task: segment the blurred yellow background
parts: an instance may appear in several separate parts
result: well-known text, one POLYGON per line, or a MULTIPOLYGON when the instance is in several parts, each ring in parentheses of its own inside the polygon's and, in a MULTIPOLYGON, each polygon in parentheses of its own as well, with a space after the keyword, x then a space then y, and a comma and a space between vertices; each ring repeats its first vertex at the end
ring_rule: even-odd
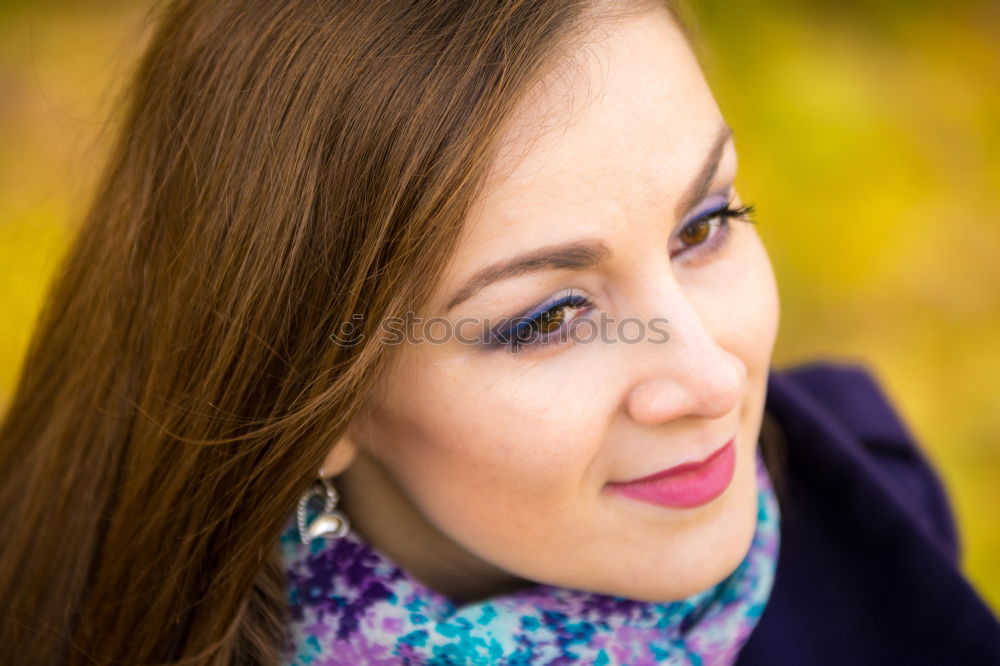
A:
MULTIPOLYGON (((1000 221, 994 196, 1000 191, 1000 2, 959 0, 946 3, 915 0, 794 1, 706 0, 693 3, 695 27, 702 39, 707 75, 735 135, 740 156, 742 198, 757 205, 759 230, 771 252, 782 296, 782 326, 775 354, 777 367, 824 357, 860 361, 872 369, 941 474, 959 519, 963 569, 994 609, 1000 612, 1000 537, 994 518, 1000 499, 1000 221)), ((15 4, 0 0, 0 308, 9 314, 0 319, 0 409, 7 405, 44 291, 82 213, 105 146, 100 137, 117 93, 150 28, 147 2, 40 0, 15 4)))

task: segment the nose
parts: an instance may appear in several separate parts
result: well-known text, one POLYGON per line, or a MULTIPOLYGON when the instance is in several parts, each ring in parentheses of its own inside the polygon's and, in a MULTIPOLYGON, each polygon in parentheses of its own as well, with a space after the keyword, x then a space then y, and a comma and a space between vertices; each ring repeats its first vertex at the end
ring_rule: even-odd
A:
POLYGON ((626 395, 626 411, 637 424, 656 425, 687 416, 714 419, 722 418, 737 408, 746 384, 747 370, 741 359, 721 346, 718 341, 723 338, 719 329, 725 322, 724 313, 715 313, 714 317, 700 314, 691 302, 676 285, 662 293, 658 316, 668 319, 666 326, 658 325, 670 334, 666 342, 649 342, 649 337, 629 350, 629 368, 635 378, 626 395))

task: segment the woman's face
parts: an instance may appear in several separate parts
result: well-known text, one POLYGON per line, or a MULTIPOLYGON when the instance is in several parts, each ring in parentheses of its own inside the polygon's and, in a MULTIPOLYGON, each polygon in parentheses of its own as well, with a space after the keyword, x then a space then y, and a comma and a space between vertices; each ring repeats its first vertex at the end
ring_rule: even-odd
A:
POLYGON ((459 246, 424 317, 443 318, 422 333, 433 339, 397 347, 398 363, 377 406, 349 431, 361 452, 341 478, 346 509, 361 533, 424 581, 459 596, 482 596, 518 578, 657 602, 682 598, 719 582, 740 563, 751 543, 757 509, 754 458, 764 405, 767 371, 778 324, 777 293, 769 260, 753 225, 717 211, 742 205, 732 186, 738 161, 724 121, 682 34, 666 11, 657 10, 607 25, 578 55, 579 68, 565 68, 534 89, 512 121, 488 186, 476 202, 459 246), (702 460, 735 438, 735 468, 725 491, 699 506, 665 506, 617 493, 609 484, 637 479, 679 464, 702 460), (552 310, 539 328, 522 322, 523 344, 515 351, 501 340, 482 340, 492 328, 503 337, 505 320, 544 311, 569 295, 569 304, 552 310), (495 270, 526 256, 535 260, 510 271, 495 270))

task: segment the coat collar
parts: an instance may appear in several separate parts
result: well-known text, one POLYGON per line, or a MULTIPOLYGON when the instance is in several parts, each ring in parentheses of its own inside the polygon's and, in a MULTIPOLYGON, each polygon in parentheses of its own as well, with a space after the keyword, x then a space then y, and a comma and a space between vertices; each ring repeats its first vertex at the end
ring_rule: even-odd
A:
POLYGON ((1000 664, 1000 623, 960 571, 957 533, 944 486, 873 378, 860 366, 819 362, 769 373, 765 411, 784 435, 781 504, 781 544, 774 586, 764 614, 736 662, 738 666, 780 663, 816 665, 885 663, 926 664, 1000 664))

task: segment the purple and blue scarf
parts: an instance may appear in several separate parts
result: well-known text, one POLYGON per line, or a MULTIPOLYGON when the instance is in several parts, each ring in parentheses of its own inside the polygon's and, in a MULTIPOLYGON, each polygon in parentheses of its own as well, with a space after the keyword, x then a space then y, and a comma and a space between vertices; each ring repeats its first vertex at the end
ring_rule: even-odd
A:
POLYGON ((308 546, 301 543, 293 516, 281 538, 291 614, 291 643, 287 646, 286 663, 297 666, 495 665, 535 665, 590 664, 596 666, 618 664, 732 665, 763 611, 772 587, 780 539, 778 502, 757 447, 758 509, 756 531, 746 556, 730 576, 708 589, 681 600, 658 604, 541 584, 477 602, 457 604, 418 582, 352 532, 340 539, 312 541, 308 546))

